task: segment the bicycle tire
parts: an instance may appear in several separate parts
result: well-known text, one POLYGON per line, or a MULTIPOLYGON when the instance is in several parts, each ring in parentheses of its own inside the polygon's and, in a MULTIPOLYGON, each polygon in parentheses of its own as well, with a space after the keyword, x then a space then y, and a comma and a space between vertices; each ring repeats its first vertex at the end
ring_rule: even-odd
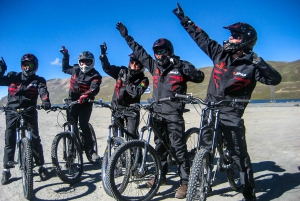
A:
POLYGON ((207 191, 206 193, 205 187, 207 183, 207 172, 209 168, 210 160, 210 154, 207 150, 203 149, 200 149, 196 154, 194 160, 194 162, 192 166, 189 178, 187 194, 186 200, 189 201, 197 200, 201 201, 205 201, 207 196, 207 191))
MULTIPOLYGON (((108 164, 109 162, 108 149, 108 145, 105 150, 103 155, 102 168, 102 181, 103 187, 105 191, 108 195, 112 197, 112 194, 108 186, 107 177, 106 173, 108 164)), ((116 143, 118 146, 126 142, 125 141, 123 138, 119 137, 114 137, 112 138, 111 139, 111 149, 116 143)), ((113 153, 112 148, 111 151, 111 153, 113 153)), ((122 190, 121 188, 120 190, 122 190)))
MULTIPOLYGON (((89 122, 89 128, 91 132, 92 136, 93 146, 93 148, 97 155, 98 155, 98 151, 97 140, 95 132, 91 124, 89 122)), ((93 164, 97 163, 97 161, 93 161, 90 155, 90 153, 86 152, 85 152, 87 160, 88 158, 89 163, 93 164)))
POLYGON ((230 188, 235 191, 238 191, 242 185, 241 186, 239 175, 239 171, 236 165, 234 163, 232 168, 228 168, 227 171, 227 179, 229 183, 230 188))
MULTIPOLYGON (((147 201, 152 199, 158 191, 162 176, 161 169, 161 165, 160 160, 154 149, 150 144, 148 147, 148 152, 146 157, 145 166, 142 172, 144 174, 137 174, 139 169, 138 167, 131 166, 124 176, 128 178, 125 188, 123 192, 119 191, 119 186, 124 184, 123 183, 119 184, 115 182, 115 167, 119 157, 128 150, 139 150, 142 155, 145 147, 145 141, 133 140, 127 142, 123 144, 115 151, 110 160, 107 170, 107 179, 110 190, 113 196, 117 200, 124 201, 135 200, 139 200, 147 201), (153 178, 155 179, 153 187, 146 187, 146 183, 153 178)), ((135 157, 132 155, 131 159, 135 160, 135 157)))
POLYGON ((80 148, 80 146, 76 140, 74 142, 74 150, 69 150, 68 142, 72 140, 74 140, 69 132, 62 132, 58 134, 57 134, 54 139, 52 143, 51 152, 51 156, 52 162, 56 170, 57 176, 64 182, 69 184, 73 184, 79 181, 81 176, 83 172, 83 163, 82 152, 80 148))
POLYGON ((185 133, 185 141, 187 146, 188 156, 190 160, 191 164, 192 164, 197 151, 197 147, 198 139, 200 131, 200 129, 196 127, 191 127, 193 128, 189 128, 185 133))
POLYGON ((31 144, 28 138, 23 138, 20 143, 21 162, 22 184, 23 188, 24 196, 26 199, 31 200, 33 196, 33 160, 31 144))

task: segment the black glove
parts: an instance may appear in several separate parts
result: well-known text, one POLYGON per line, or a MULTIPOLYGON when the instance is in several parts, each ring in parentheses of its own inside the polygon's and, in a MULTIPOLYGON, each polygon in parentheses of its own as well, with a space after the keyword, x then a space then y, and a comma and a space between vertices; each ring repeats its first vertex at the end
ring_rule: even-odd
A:
POLYGON ((116 27, 119 31, 122 37, 126 39, 127 36, 128 38, 128 31, 126 27, 120 22, 119 21, 116 25, 116 27))
POLYGON ((181 7, 177 1, 177 8, 174 9, 173 12, 178 18, 181 22, 185 16, 182 8, 181 7))
POLYGON ((119 75, 123 83, 124 85, 125 83, 125 85, 129 83, 129 79, 130 77, 126 72, 124 69, 121 69, 119 73, 119 75))
POLYGON ((51 108, 51 103, 49 102, 42 102, 42 103, 41 107, 45 110, 50 110, 51 108))
POLYGON ((178 69, 181 70, 183 66, 181 61, 180 61, 178 57, 174 56, 170 57, 169 58, 170 62, 173 66, 173 67, 178 69))
POLYGON ((256 66, 259 65, 260 61, 261 63, 261 58, 254 52, 252 51, 248 54, 244 53, 246 56, 246 60, 250 61, 251 62, 256 66))
POLYGON ((101 46, 100 44, 101 54, 101 55, 105 55, 107 50, 107 47, 105 41, 101 46))
POLYGON ((64 47, 66 46, 62 46, 62 49, 60 49, 60 52, 64 55, 62 56, 69 57, 69 55, 68 50, 64 47))
POLYGON ((7 69, 7 67, 6 63, 3 58, 4 57, 1 57, 0 64, 0 76, 2 77, 7 69))

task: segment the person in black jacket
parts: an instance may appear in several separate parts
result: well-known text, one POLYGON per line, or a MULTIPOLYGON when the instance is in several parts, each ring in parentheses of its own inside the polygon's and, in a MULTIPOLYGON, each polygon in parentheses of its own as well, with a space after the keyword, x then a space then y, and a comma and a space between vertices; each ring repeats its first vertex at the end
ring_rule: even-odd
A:
MULTIPOLYGON (((190 81, 197 83, 201 83, 204 79, 204 75, 202 71, 196 69, 191 63, 182 60, 174 54, 174 49, 172 44, 168 39, 162 38, 155 41, 153 45, 153 48, 155 59, 150 56, 141 45, 134 41, 132 37, 128 35, 128 29, 119 21, 116 26, 122 37, 124 37, 135 56, 149 71, 153 77, 153 100, 156 101, 162 98, 171 98, 171 100, 162 102, 154 108, 156 114, 153 120, 156 133, 157 132, 163 132, 164 128, 166 128, 173 150, 174 150, 179 162, 178 167, 180 179, 180 186, 175 195, 176 198, 185 198, 187 190, 188 176, 189 178, 190 162, 187 153, 187 149, 184 138, 185 126, 183 116, 184 103, 174 98, 176 93, 181 94, 186 94, 187 90, 187 82, 190 81)), ((156 150, 160 157, 162 165, 162 176, 163 174, 162 184, 166 184, 166 176, 168 169, 167 158, 168 152, 159 140, 155 137, 156 150)), ((152 186, 155 181, 154 178, 145 184, 148 186, 152 186)))
MULTIPOLYGON (((273 67, 266 63, 263 59, 253 52, 253 48, 257 41, 257 34, 254 28, 247 23, 239 22, 229 26, 223 27, 230 31, 231 35, 228 41, 224 41, 222 46, 210 38, 206 32, 193 23, 189 17, 185 16, 183 11, 179 4, 177 8, 173 10, 174 14, 179 18, 180 22, 183 27, 202 50, 206 54, 212 59, 214 65, 208 87, 206 101, 219 101, 225 99, 245 99, 249 100, 254 89, 257 81, 267 85, 278 85, 281 81, 281 76, 273 67)), ((244 121, 242 117, 247 104, 243 103, 239 103, 234 105, 228 105, 220 108, 220 127, 229 146, 230 152, 239 168, 241 183, 243 186, 243 192, 244 200, 256 200, 254 180, 253 177, 253 171, 249 155, 247 149, 244 121)), ((212 141, 210 133, 206 132, 203 136, 203 140, 201 143, 202 148, 210 149, 212 141)))
POLYGON ((77 99, 80 104, 73 105, 70 111, 69 116, 70 117, 69 121, 73 121, 77 124, 78 120, 81 128, 83 132, 84 142, 84 148, 86 152, 90 154, 91 158, 94 162, 99 161, 100 157, 93 148, 92 134, 88 125, 92 111, 93 104, 86 101, 89 99, 94 100, 96 95, 100 92, 100 86, 102 79, 102 77, 98 71, 94 67, 95 62, 94 57, 92 53, 88 51, 84 51, 79 55, 78 60, 78 65, 69 66, 69 54, 67 49, 63 45, 63 49, 59 50, 63 54, 62 65, 62 71, 67 74, 71 74, 68 102, 77 101, 77 99))
MULTIPOLYGON (((107 47, 105 42, 101 46, 101 53, 100 58, 103 70, 106 73, 116 80, 116 83, 111 103, 112 107, 117 108, 122 110, 131 105, 129 104, 139 103, 142 95, 148 87, 149 83, 148 79, 144 74, 145 67, 136 59, 134 54, 129 55, 130 59, 128 67, 111 65, 107 58, 106 53, 107 47)), ((123 121, 120 117, 117 117, 118 121, 124 124, 124 121, 126 121, 127 129, 134 137, 130 138, 138 139, 138 128, 140 117, 140 112, 137 110, 133 112, 137 115, 134 116, 130 115, 125 117, 123 121)), ((118 130, 114 129, 113 134, 117 137, 117 131, 118 130)))
MULTIPOLYGON (((10 108, 13 109, 27 108, 31 106, 36 106, 38 97, 40 96, 42 103, 42 107, 46 110, 50 109, 51 105, 45 79, 36 75, 38 68, 38 58, 34 55, 29 53, 22 56, 21 61, 21 66, 22 72, 19 73, 15 72, 9 72, 5 77, 4 74, 7 69, 6 63, 3 58, 0 62, 0 86, 8 86, 8 95, 7 97, 8 101, 6 106, 8 110, 5 112, 6 118, 6 123, 5 140, 3 164, 4 168, 1 181, 2 185, 7 184, 10 177, 11 177, 10 168, 13 168, 7 163, 15 160, 14 158, 16 143, 16 134, 17 120, 18 116, 12 111, 9 111, 10 108)), ((25 114, 24 118, 31 128, 32 134, 32 151, 34 160, 36 165, 39 166, 39 173, 42 180, 47 179, 47 170, 43 167, 44 163, 43 147, 42 146, 38 128, 38 117, 37 110, 32 110, 25 114)))

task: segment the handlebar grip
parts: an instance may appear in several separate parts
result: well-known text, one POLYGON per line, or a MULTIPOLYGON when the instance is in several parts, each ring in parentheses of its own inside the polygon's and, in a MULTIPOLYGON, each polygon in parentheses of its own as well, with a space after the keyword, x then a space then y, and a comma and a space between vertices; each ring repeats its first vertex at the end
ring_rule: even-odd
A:
POLYGON ((233 99, 233 102, 242 103, 249 103, 250 101, 251 100, 243 99, 233 99))
POLYGON ((171 97, 167 97, 169 98, 163 98, 159 99, 160 102, 168 100, 171 100, 171 97))
POLYGON ((191 97, 189 95, 179 94, 175 94, 175 97, 178 98, 188 99, 191 97))

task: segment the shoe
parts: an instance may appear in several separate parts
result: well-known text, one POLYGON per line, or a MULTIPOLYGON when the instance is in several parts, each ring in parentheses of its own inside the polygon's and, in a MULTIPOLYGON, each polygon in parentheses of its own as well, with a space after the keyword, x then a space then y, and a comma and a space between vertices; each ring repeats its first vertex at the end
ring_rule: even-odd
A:
POLYGON ((90 156, 92 161, 95 162, 99 161, 100 160, 100 156, 96 153, 97 152, 93 150, 89 152, 91 153, 90 156))
MULTIPOLYGON (((146 186, 150 188, 151 187, 153 186, 155 179, 156 178, 152 178, 150 181, 146 182, 146 186)), ((162 177, 160 184, 160 186, 166 185, 166 177, 162 177)))
POLYGON ((182 184, 178 189, 175 194, 175 198, 179 199, 183 199, 186 198, 188 186, 187 184, 182 184))
POLYGON ((39 173, 39 175, 42 181, 44 181, 48 179, 48 173, 47 169, 42 166, 41 166, 38 171, 39 173))
POLYGON ((253 198, 243 198, 242 201, 256 201, 256 197, 251 197, 253 198))
POLYGON ((8 181, 11 176, 11 175, 10 171, 3 171, 2 174, 1 184, 4 185, 8 183, 8 181))

